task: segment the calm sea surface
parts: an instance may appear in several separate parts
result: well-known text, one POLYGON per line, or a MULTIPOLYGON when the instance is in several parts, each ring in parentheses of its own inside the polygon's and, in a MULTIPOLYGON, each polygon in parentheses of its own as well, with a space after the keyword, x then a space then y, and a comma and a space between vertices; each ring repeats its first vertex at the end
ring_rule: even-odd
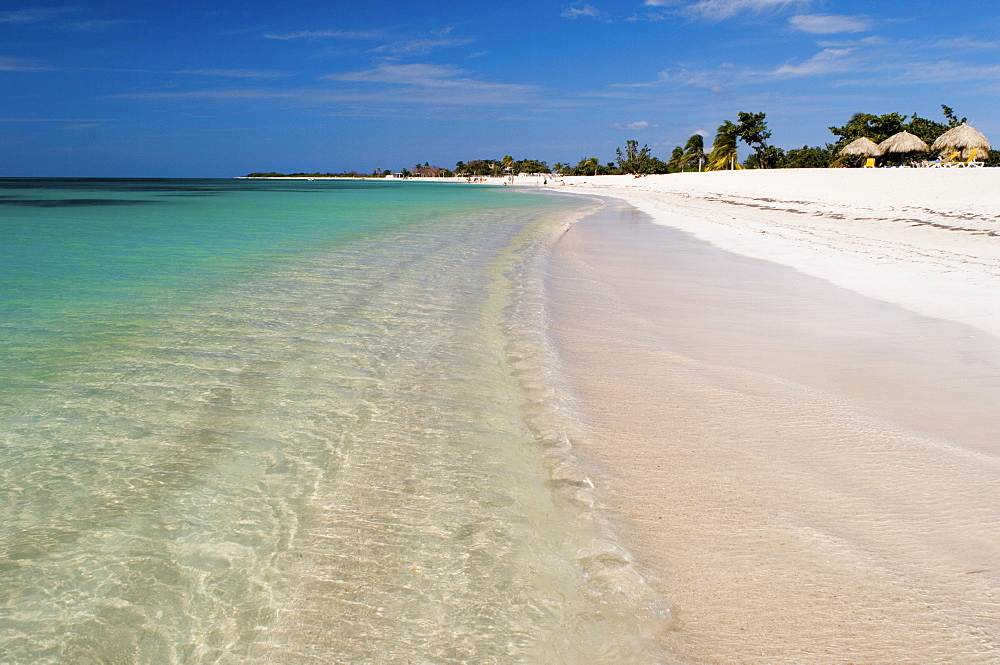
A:
POLYGON ((655 663, 654 638, 669 621, 669 611, 649 590, 612 534, 569 450, 579 427, 559 387, 558 365, 545 333, 545 298, 539 267, 547 245, 587 201, 462 185, 348 181, 136 180, 0 180, 0 663, 655 663))

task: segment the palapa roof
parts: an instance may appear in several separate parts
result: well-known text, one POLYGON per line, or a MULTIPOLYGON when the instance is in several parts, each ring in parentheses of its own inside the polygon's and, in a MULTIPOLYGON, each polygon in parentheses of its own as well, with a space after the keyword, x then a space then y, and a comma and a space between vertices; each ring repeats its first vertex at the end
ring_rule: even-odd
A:
POLYGON ((882 155, 881 147, 873 141, 865 137, 862 137, 855 140, 840 150, 840 155, 845 156, 857 156, 870 157, 882 155))
POLYGON ((883 153, 903 153, 928 152, 930 149, 925 142, 915 135, 905 131, 892 135, 878 145, 883 153))
POLYGON ((934 150, 962 149, 977 148, 988 151, 991 147, 989 140, 980 132, 967 124, 964 123, 947 131, 935 140, 932 146, 934 150))

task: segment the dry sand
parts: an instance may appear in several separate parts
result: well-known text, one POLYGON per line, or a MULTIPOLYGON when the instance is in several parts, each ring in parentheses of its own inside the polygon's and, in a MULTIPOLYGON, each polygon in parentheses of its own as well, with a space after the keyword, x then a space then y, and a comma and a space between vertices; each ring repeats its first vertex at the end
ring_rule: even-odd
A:
POLYGON ((857 170, 751 172, 570 179, 562 190, 611 196, 603 213, 579 222, 560 241, 551 263, 553 330, 593 439, 580 450, 622 531, 654 585, 672 601, 678 621, 667 646, 690 663, 1000 663, 1000 258, 1000 170, 975 171, 857 170))

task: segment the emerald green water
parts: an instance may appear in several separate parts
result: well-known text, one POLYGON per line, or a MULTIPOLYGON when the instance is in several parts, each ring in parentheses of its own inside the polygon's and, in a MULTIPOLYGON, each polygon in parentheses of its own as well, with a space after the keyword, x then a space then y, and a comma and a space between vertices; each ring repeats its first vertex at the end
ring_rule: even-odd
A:
POLYGON ((470 186, 369 181, 111 180, 0 180, 0 663, 66 663, 657 662, 655 640, 670 614, 647 588, 600 513, 587 480, 572 464, 571 441, 578 432, 570 402, 560 394, 557 363, 546 339, 544 287, 537 265, 548 243, 585 202, 470 186))

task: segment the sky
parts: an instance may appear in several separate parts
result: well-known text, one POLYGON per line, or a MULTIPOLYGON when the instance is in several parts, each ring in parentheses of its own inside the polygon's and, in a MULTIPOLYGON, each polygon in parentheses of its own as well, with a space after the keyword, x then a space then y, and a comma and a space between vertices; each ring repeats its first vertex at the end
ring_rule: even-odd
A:
POLYGON ((457 161, 508 156, 574 164, 592 156, 606 163, 632 138, 663 159, 696 132, 711 138, 723 120, 735 120, 739 111, 765 112, 773 144, 786 149, 833 142, 829 126, 845 124, 854 113, 905 113, 942 121, 942 103, 1000 144, 1000 2, 996 0, 590 0, 461 1, 331 0, 316 2, 146 0, 54 3, 0 1, 0 177, 228 177, 256 171, 317 172, 396 170, 424 163, 452 168, 457 161))

